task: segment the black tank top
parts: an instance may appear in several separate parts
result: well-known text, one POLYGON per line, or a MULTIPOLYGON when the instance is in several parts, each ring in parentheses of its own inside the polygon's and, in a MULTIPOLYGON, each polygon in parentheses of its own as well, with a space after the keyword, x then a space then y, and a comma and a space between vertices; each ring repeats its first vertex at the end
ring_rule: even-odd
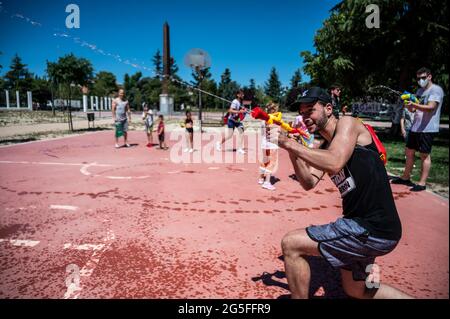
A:
POLYGON ((364 146, 356 145, 353 153, 343 169, 338 174, 329 176, 340 192, 343 202, 343 212, 344 218, 352 219, 369 231, 370 235, 375 237, 393 240, 400 240, 402 233, 401 223, 396 208, 386 170, 379 156, 375 143, 372 141, 370 145, 364 146))

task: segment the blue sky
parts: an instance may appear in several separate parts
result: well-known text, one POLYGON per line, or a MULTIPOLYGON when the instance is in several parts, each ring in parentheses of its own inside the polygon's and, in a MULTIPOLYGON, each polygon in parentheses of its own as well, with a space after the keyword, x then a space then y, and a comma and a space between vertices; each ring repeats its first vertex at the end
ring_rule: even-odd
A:
POLYGON ((183 65, 184 56, 191 48, 202 48, 210 54, 212 62, 211 72, 217 81, 226 67, 231 69, 232 79, 246 86, 253 77, 258 85, 263 85, 268 78, 271 67, 276 67, 282 82, 287 86, 295 70, 303 65, 299 53, 304 50, 313 50, 313 40, 315 32, 329 15, 329 10, 339 1, 331 0, 304 1, 300 0, 231 0, 225 1, 203 0, 171 0, 161 1, 127 0, 123 1, 111 0, 75 0, 69 1, 1 0, 0 22, 0 63, 3 67, 2 75, 8 70, 12 56, 17 52, 32 73, 45 75, 46 60, 56 61, 58 57, 71 52, 78 56, 88 58, 93 64, 95 71, 112 71, 121 84, 125 73, 133 74, 140 70, 146 76, 151 76, 152 58, 157 49, 162 49, 162 25, 167 20, 171 29, 171 55, 175 58, 180 70, 179 75, 186 80, 191 80, 190 69, 183 65), (68 14, 64 10, 69 3, 77 4, 80 9, 80 29, 67 29, 64 23, 68 14), (82 42, 96 46, 94 51, 82 42))

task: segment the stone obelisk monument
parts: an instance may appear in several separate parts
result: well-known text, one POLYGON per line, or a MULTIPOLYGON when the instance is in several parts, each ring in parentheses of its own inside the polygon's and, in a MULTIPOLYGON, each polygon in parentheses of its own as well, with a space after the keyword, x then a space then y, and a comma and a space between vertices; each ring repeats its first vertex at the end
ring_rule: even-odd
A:
POLYGON ((169 26, 166 21, 163 26, 163 72, 162 93, 160 96, 160 113, 168 115, 173 113, 174 105, 173 97, 169 95, 168 89, 168 85, 170 81, 171 62, 170 49, 170 39, 169 26))

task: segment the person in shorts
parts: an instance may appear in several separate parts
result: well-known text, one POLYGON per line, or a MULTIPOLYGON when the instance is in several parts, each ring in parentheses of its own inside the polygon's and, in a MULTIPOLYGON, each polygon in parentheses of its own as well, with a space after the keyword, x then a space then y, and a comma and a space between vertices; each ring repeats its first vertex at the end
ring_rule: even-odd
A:
POLYGON ((322 135, 323 141, 317 150, 303 145, 288 137, 275 127, 270 133, 271 138, 278 141, 279 147, 287 151, 300 185, 306 190, 312 190, 322 179, 326 172, 342 196, 343 217, 324 225, 312 225, 306 228, 291 231, 283 237, 281 244, 284 258, 286 276, 292 298, 309 298, 311 272, 306 256, 322 256, 333 267, 340 269, 344 291, 352 298, 410 298, 406 294, 384 283, 377 282, 375 259, 393 251, 401 239, 402 230, 385 167, 379 156, 376 145, 366 127, 357 119, 347 116, 338 119, 334 116, 331 98, 326 91, 318 87, 313 87, 297 98, 296 104, 310 133, 322 135))
POLYGON ((165 128, 164 117, 163 115, 159 115, 159 120, 157 132, 158 134, 159 145, 159 149, 165 150, 169 149, 168 148, 165 142, 165 128))
POLYGON ((416 95, 420 102, 416 103, 409 101, 407 107, 410 111, 415 113, 413 123, 408 138, 406 146, 406 162, 403 174, 399 177, 392 180, 391 183, 411 186, 410 191, 417 192, 422 191, 426 189, 426 183, 431 167, 431 154, 434 136, 439 132, 440 118, 444 96, 444 92, 442 88, 432 82, 432 74, 430 70, 426 68, 420 68, 416 74, 417 80, 420 87, 416 93, 416 95), (415 155, 419 151, 421 162, 421 173, 419 183, 413 184, 410 179, 414 165, 415 155))
POLYGON ((125 95, 125 89, 120 89, 118 93, 118 97, 113 100, 112 107, 112 115, 114 123, 116 127, 115 146, 116 148, 120 148, 119 144, 119 136, 123 134, 125 147, 130 147, 130 144, 128 142, 128 125, 131 120, 131 113, 128 100, 126 100, 125 95), (118 134, 119 131, 122 134, 118 134))
POLYGON ((194 152, 193 145, 194 132, 193 125, 192 115, 190 111, 186 111, 186 118, 184 122, 184 125, 186 132, 187 147, 184 150, 184 152, 190 152, 190 153, 194 152))
POLYGON ((145 126, 145 131, 147 136, 147 140, 148 142, 146 146, 148 147, 152 147, 153 145, 153 131, 154 121, 153 112, 150 108, 149 110, 147 104, 145 104, 143 110, 142 118, 144 122, 145 126))
POLYGON ((222 144, 233 136, 234 130, 237 129, 239 134, 238 142, 238 146, 237 153, 242 154, 246 153, 243 147, 244 126, 241 120, 242 114, 246 112, 245 108, 242 105, 244 94, 243 90, 238 90, 236 93, 236 98, 232 102, 228 111, 228 116, 226 134, 224 138, 223 136, 221 142, 216 143, 216 151, 222 151, 222 144))

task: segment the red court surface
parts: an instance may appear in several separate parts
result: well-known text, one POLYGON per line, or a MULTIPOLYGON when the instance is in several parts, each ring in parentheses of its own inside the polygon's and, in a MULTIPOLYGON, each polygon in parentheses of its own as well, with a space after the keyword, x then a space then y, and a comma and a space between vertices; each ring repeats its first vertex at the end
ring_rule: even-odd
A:
MULTIPOLYGON (((280 242, 284 234, 294 229, 333 221, 341 215, 341 202, 337 191, 328 177, 314 190, 307 192, 288 176, 293 173, 287 154, 282 151, 276 191, 263 190, 257 184, 257 164, 175 164, 169 160, 170 151, 146 148, 144 132, 130 132, 130 142, 138 144, 130 148, 114 149, 111 131, 0 148, 0 298, 282 298, 288 294, 281 254, 280 242), (79 269, 79 289, 73 289, 74 276, 79 269)), ((394 185, 393 190, 403 227, 403 238, 394 252, 378 260, 382 282, 390 283, 415 297, 426 298, 449 298, 449 202, 428 192, 410 193, 406 187, 394 185)), ((346 298, 339 283, 339 272, 329 267, 325 261, 317 257, 310 259, 312 270, 311 296, 318 298, 346 298)))

